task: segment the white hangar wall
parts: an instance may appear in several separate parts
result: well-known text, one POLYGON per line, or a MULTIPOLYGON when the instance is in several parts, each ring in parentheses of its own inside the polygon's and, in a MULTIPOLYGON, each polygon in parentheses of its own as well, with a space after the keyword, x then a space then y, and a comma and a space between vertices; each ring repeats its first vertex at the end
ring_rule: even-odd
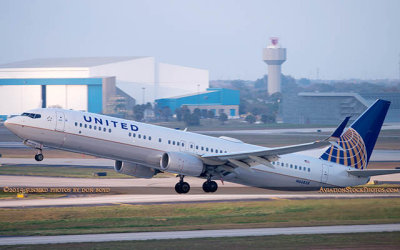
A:
POLYGON ((41 86, 37 85, 31 86, 33 85, 20 86, 22 85, 0 85, 0 115, 6 115, 19 114, 23 110, 27 110, 33 107, 41 107, 41 86))

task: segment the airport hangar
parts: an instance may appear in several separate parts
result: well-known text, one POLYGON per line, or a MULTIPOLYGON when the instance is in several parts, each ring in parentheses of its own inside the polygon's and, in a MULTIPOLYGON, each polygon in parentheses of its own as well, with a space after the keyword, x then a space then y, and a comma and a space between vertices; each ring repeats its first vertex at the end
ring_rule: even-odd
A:
POLYGON ((192 112, 196 109, 211 111, 213 112, 215 116, 219 116, 221 113, 225 113, 229 119, 234 119, 239 118, 240 90, 236 90, 221 88, 209 88, 205 91, 194 94, 190 94, 168 98, 158 99, 156 101, 157 106, 160 108, 164 108, 168 107, 170 109, 171 113, 175 113, 175 110, 184 106, 188 108, 192 112))
POLYGON ((360 116, 364 111, 378 99, 383 99, 391 102, 387 115, 385 119, 385 123, 392 122, 400 122, 400 93, 359 93, 361 94, 350 92, 301 92, 299 93, 283 93, 282 110, 282 118, 285 123, 300 124, 323 124, 332 125, 336 124, 347 116, 351 116, 351 120, 353 120, 360 116))
POLYGON ((36 59, 0 65, 0 115, 3 119, 10 115, 19 114, 28 109, 43 107, 58 107, 100 113, 107 113, 107 104, 114 95, 122 95, 135 100, 139 104, 148 102, 153 103, 156 99, 188 94, 206 90, 209 86, 209 74, 207 70, 156 62, 155 57, 90 57, 88 58, 66 58, 36 59))

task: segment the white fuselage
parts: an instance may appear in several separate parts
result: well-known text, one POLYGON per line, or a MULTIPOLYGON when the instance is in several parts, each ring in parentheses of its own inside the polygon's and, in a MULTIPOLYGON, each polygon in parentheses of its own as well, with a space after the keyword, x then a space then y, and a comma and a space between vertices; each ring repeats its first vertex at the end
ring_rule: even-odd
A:
MULTIPOLYGON (((160 159, 164 152, 182 152, 198 156, 206 154, 233 153, 266 148, 237 141, 214 137, 127 120, 85 112, 57 109, 36 109, 31 112, 41 114, 41 118, 33 119, 27 116, 18 116, 7 120, 7 127, 13 132, 23 139, 35 142, 49 147, 101 157, 126 162, 134 163, 160 170, 160 159)), ((223 176, 223 180, 262 188, 281 189, 317 189, 321 187, 343 187, 364 184, 370 179, 353 176, 347 173, 350 167, 295 153, 283 155, 273 164, 274 168, 254 163, 248 169, 242 168, 237 168, 228 175, 223 176)))

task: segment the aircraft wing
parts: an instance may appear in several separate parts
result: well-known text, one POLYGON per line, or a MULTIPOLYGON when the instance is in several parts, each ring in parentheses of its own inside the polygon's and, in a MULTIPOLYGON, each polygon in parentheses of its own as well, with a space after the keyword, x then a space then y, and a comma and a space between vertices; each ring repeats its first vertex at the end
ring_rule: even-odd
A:
POLYGON ((355 176, 362 177, 367 177, 381 175, 394 174, 398 174, 400 173, 400 169, 372 169, 370 170, 347 170, 348 173, 355 176))
POLYGON ((273 168, 273 165, 269 163, 278 159, 280 155, 288 154, 322 147, 327 146, 336 142, 343 132, 350 117, 346 117, 345 119, 332 134, 331 136, 322 141, 318 141, 302 144, 280 147, 258 150, 231 153, 221 154, 207 154, 200 156, 204 163, 211 165, 221 165, 229 162, 234 165, 239 167, 243 167, 248 166, 246 162, 249 160, 257 162, 264 165, 269 166, 273 168))

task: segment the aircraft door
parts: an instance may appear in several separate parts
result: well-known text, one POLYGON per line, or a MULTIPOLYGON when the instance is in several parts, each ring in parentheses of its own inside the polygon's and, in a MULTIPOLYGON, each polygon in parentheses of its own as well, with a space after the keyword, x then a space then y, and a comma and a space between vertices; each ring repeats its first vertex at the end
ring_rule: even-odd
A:
POLYGON ((56 130, 59 131, 64 131, 65 127, 65 114, 62 112, 56 112, 56 130))
POLYGON ((321 182, 324 183, 326 183, 328 179, 329 175, 329 166, 324 164, 322 164, 321 182))

